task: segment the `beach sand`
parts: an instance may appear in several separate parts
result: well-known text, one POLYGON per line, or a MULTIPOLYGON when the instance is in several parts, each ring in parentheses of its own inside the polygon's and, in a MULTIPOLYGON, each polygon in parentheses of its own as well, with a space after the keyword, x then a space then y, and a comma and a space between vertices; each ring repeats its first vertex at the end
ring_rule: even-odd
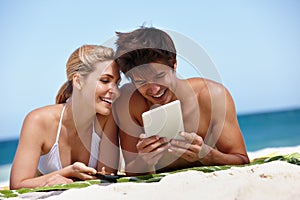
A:
MULTIPOLYGON (((280 161, 274 161, 268 163, 243 167, 234 167, 228 170, 217 171, 210 173, 205 173, 198 171, 190 171, 177 173, 164 177, 160 182, 150 183, 136 183, 132 182, 111 184, 107 185, 93 185, 85 188, 77 189, 71 189, 64 191, 42 192, 30 193, 24 194, 12 199, 36 199, 40 198, 47 199, 128 199, 182 199, 186 198, 197 199, 211 199, 209 200, 220 199, 224 200, 231 199, 242 199, 246 200, 251 199, 299 199, 300 195, 300 166, 280 161)), ((297 147, 275 148, 264 149, 256 152, 248 153, 251 159, 268 155, 282 155, 296 152, 300 152, 300 146, 297 147)))

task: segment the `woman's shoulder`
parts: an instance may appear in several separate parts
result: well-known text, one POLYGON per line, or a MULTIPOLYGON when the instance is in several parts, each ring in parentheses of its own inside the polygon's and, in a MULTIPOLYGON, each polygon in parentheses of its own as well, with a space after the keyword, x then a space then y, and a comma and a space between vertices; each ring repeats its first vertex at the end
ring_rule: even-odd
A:
POLYGON ((46 128, 50 125, 60 117, 61 110, 63 105, 61 104, 57 104, 53 105, 50 105, 34 109, 27 114, 24 120, 24 124, 34 125, 35 127, 46 128))
MULTIPOLYGON (((22 127, 20 137, 20 141, 23 141, 24 144, 32 144, 32 140, 37 145, 42 146, 49 140, 55 140, 55 139, 60 113, 62 109, 59 107, 63 106, 58 104, 56 105, 46 106, 35 109, 28 113, 25 118, 22 127)), ((53 141, 50 146, 51 146, 53 141)))

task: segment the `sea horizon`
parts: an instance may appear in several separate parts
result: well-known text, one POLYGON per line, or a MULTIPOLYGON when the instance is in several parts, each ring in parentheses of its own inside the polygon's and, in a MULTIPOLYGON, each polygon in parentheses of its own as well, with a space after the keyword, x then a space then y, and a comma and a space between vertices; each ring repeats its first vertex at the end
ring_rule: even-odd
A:
MULTIPOLYGON (((266 149, 278 148, 278 149, 291 147, 295 147, 300 145, 300 108, 295 108, 286 110, 264 112, 245 114, 239 114, 237 115, 240 127, 243 134, 246 146, 247 151, 248 153, 260 151, 266 149)), ((0 140, 0 178, 1 176, 0 182, 3 183, 3 182, 7 183, 10 169, 14 156, 18 143, 19 137, 15 138, 7 138, 0 140)))
MULTIPOLYGON (((268 147, 275 147, 294 146, 300 143, 300 107, 298 108, 281 109, 277 110, 265 111, 260 111, 251 113, 247 113, 237 114, 238 121, 247 147, 247 151, 253 151, 268 147), (261 141, 264 139, 266 141, 261 141)), ((7 155, 12 162, 12 157, 17 147, 19 136, 13 136, 11 137, 0 138, 0 155, 7 155)), ((0 165, 8 163, 10 162, 1 162, 2 158, 0 158, 0 165)))

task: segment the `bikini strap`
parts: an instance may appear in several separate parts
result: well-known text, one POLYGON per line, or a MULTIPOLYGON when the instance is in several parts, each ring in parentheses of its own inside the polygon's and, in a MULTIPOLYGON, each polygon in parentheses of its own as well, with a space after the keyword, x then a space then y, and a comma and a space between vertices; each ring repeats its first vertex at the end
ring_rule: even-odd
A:
POLYGON ((66 104, 65 104, 62 110, 62 113, 61 114, 59 123, 57 133, 56 139, 55 143, 58 143, 59 138, 62 125, 62 121, 64 112, 65 110, 66 104))
POLYGON ((95 117, 92 122, 93 132, 93 133, 97 133, 95 131, 95 121, 96 117, 95 117))

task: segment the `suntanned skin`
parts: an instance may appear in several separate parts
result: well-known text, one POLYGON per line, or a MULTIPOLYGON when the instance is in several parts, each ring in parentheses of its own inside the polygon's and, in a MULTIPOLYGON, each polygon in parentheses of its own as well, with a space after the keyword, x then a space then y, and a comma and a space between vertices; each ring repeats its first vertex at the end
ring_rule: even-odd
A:
MULTIPOLYGON (((85 119, 90 124, 85 124, 90 129, 86 131, 77 131, 73 116, 73 107, 74 103, 72 97, 67 103, 47 106, 33 110, 25 118, 21 132, 19 143, 11 170, 10 185, 10 189, 29 188, 39 187, 73 182, 73 180, 87 180, 97 178, 92 175, 98 172, 111 174, 116 173, 119 161, 118 136, 118 129, 111 113, 111 104, 107 100, 113 101, 118 92, 116 88, 116 85, 120 77, 117 68, 110 66, 100 76, 97 82, 95 93, 95 114, 91 115, 89 119, 85 119), (40 174, 37 169, 40 156, 48 153, 54 144, 56 139, 58 127, 63 108, 65 104, 66 106, 62 121, 62 125, 58 142, 60 158, 62 166, 62 169, 43 175, 40 174), (101 137, 97 170, 88 166, 90 155, 92 131, 92 123, 93 119, 95 123, 95 131, 101 137), (106 101, 100 100, 105 97, 106 101)), ((73 82, 77 82, 79 76, 74 74, 73 82)), ((106 66, 110 61, 106 61, 100 64, 106 66)), ((84 90, 84 83, 81 88, 84 90)), ((80 106, 84 108, 85 104, 80 106)))
POLYGON ((121 98, 119 98, 116 107, 120 129, 120 139, 126 166, 126 171, 128 175, 133 175, 149 173, 153 173, 157 171, 165 171, 194 166, 207 165, 244 164, 249 162, 245 147, 244 141, 237 120, 233 99, 225 87, 218 83, 201 78, 192 78, 184 80, 178 79, 174 74, 170 74, 166 68, 158 67, 157 74, 161 74, 162 78, 154 74, 152 78, 159 81, 143 80, 138 77, 133 77, 134 84, 130 83, 125 85, 121 88, 121 98), (181 134, 187 141, 172 140, 168 143, 166 139, 155 136, 146 138, 143 131, 142 113, 150 109, 155 104, 165 104, 177 99, 181 101, 182 110, 185 132, 181 134), (126 105, 129 101, 129 110, 127 111, 126 105))

